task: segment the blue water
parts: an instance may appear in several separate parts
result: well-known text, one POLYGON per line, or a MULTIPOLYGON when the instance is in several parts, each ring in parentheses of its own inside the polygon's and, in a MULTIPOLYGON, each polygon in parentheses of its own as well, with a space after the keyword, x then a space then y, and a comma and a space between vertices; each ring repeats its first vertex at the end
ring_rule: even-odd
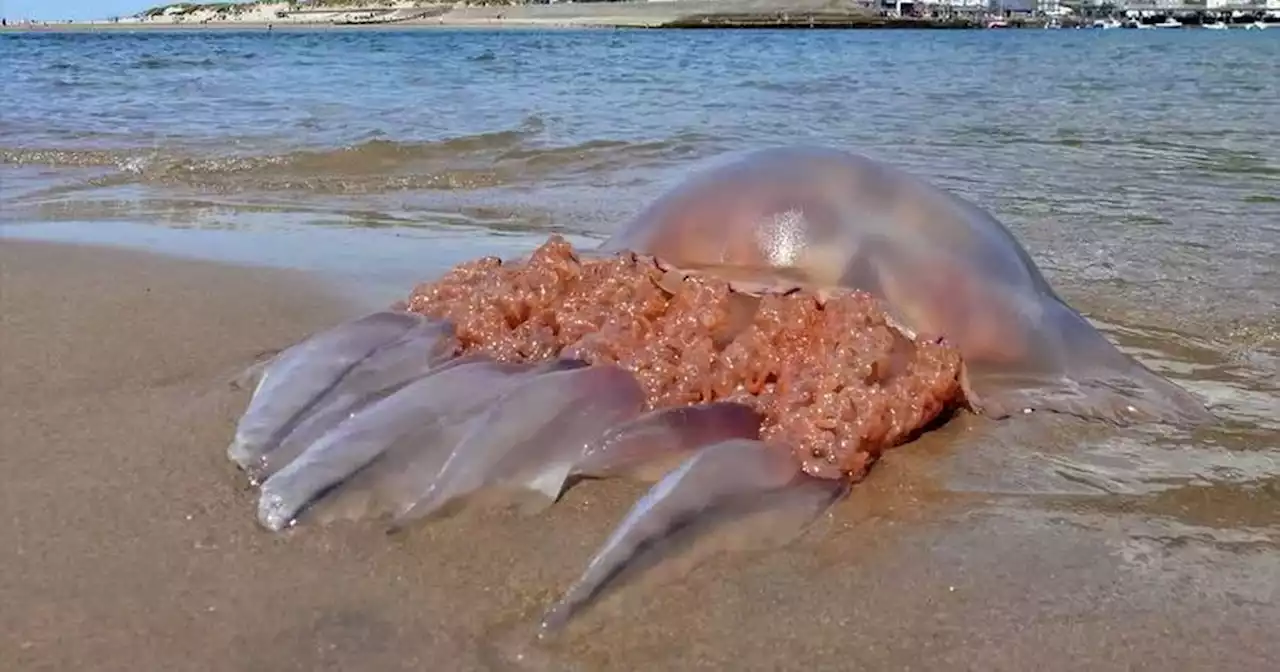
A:
MULTIPOLYGON (((488 32, 435 30, 398 32, 248 32, 14 35, 0 37, 6 63, 0 136, 7 218, 26 220, 78 218, 83 210, 131 221, 253 223, 265 209, 273 221, 344 226, 484 226, 607 231, 697 164, 728 152, 797 141, 848 146, 904 166, 997 210, 1051 266, 1093 265, 1105 256, 1142 282, 1165 275, 1147 263, 1155 253, 1177 277, 1191 272, 1223 290, 1278 284, 1265 270, 1273 262, 1280 203, 1280 41, 1274 31, 1068 31, 488 32), (1218 269, 1213 253, 1166 249, 1170 242, 1215 250, 1236 246, 1251 271, 1218 269), (1079 244, 1093 233, 1113 241, 1092 252, 1079 244), (1143 244, 1155 236, 1164 252, 1143 244)), ((1108 275, 1087 271, 1080 282, 1108 275)))
MULTIPOLYGON (((1021 238, 1059 291, 1131 351, 1211 399, 1235 424, 1212 440, 1233 450, 1263 451, 1244 473, 1273 479, 1280 434, 1280 145, 1280 31, 421 31, 175 32, 1 35, 5 74, 0 80, 0 214, 7 234, 123 245, 246 262, 327 270, 404 290, 449 264, 484 253, 517 254, 554 231, 598 239, 694 168, 738 152, 782 143, 807 142, 847 147, 896 163, 991 209, 1021 238)), ((1081 467, 1103 482, 1215 475, 1234 454, 1209 453, 1160 467, 1081 467)), ((1128 449, 1103 448, 1102 463, 1128 449)))

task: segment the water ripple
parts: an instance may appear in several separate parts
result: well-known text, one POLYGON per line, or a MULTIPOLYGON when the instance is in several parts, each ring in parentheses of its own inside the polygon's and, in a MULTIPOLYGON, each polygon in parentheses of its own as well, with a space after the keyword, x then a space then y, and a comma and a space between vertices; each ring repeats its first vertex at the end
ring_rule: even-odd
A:
POLYGON ((318 236, 342 229, 409 238, 443 230, 505 232, 522 241, 553 230, 601 237, 698 164, 728 152, 798 141, 844 146, 890 161, 992 209, 1020 238, 1060 292, 1131 353, 1207 398, 1225 422, 1196 435, 1055 425, 977 433, 955 449, 955 485, 990 492, 1168 504, 1210 492, 1221 501, 1245 501, 1249 492, 1274 493, 1280 467, 1280 141, 1277 31, 1187 31, 692 31, 446 31, 216 32, 0 35, 7 75, 0 79, 0 218, 7 223, 139 223, 216 234, 284 225, 318 236))

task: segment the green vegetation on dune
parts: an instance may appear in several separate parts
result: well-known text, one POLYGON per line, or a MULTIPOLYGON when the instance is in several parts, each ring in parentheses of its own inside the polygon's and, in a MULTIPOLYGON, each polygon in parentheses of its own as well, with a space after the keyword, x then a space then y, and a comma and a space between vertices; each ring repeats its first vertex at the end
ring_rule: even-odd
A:
POLYGON ((211 10, 221 14, 232 14, 242 12, 250 6, 258 3, 216 2, 218 3, 177 3, 155 7, 142 12, 140 16, 151 18, 167 14, 178 16, 189 14, 201 10, 211 10))
MULTIPOLYGON (((309 2, 293 3, 300 6, 300 8, 317 7, 344 7, 375 8, 381 6, 390 6, 394 4, 393 0, 313 0, 309 2)), ((416 3, 421 5, 434 4, 441 4, 441 0, 435 0, 433 1, 423 1, 416 3)))
MULTIPOLYGON (((140 17, 153 18, 167 14, 177 16, 182 16, 203 10, 208 10, 220 14, 236 14, 241 13, 254 6, 276 4, 281 0, 255 0, 246 2, 214 2, 204 3, 182 2, 154 7, 139 13, 140 17)), ((287 3, 292 10, 300 10, 331 7, 338 8, 368 8, 389 7, 394 4, 393 0, 296 0, 287 3)), ((416 4, 422 5, 441 4, 442 0, 425 0, 416 4)))

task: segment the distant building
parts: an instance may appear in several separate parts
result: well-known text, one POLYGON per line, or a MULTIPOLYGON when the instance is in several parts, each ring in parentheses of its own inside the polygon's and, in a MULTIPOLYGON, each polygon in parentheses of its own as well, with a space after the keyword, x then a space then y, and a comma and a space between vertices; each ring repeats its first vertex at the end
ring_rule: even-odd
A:
POLYGON ((1025 14, 1037 12, 1042 0, 989 0, 987 4, 989 9, 994 12, 1025 14))
MULTIPOLYGON (((1144 12, 1166 11, 1181 8, 1190 4, 1187 0, 1123 0, 1116 3, 1116 8, 1130 12, 1144 12)), ((1199 0, 1200 4, 1198 8, 1203 8, 1205 0, 1199 0)))
POLYGON ((924 7, 937 7, 968 8, 972 7, 981 8, 987 6, 988 0, 920 0, 919 4, 924 7))
POLYGON ((1113 4, 1119 9, 1132 12, 1160 12, 1174 10, 1194 11, 1199 10, 1219 10, 1226 9, 1252 11, 1261 11, 1273 6, 1280 6, 1280 0, 1119 0, 1113 4))
POLYGON ((948 11, 977 12, 987 8, 991 0, 879 0, 878 4, 881 9, 897 11, 906 14, 919 10, 925 12, 944 13, 948 11))

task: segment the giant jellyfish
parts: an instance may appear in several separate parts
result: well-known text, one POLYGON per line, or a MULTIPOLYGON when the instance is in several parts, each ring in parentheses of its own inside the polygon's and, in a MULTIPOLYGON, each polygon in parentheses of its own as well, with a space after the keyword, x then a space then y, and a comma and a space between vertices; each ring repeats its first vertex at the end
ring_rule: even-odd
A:
POLYGON ((964 355, 968 401, 993 417, 1033 408, 1123 423, 1148 420, 1194 425, 1211 419, 1202 402, 1121 352, 1055 293, 1019 242, 994 216, 972 203, 892 167, 858 155, 824 148, 788 147, 762 151, 697 176, 665 195, 606 243, 602 248, 651 255, 671 267, 751 280, 861 290, 877 297, 905 334, 944 337, 964 355))
POLYGON ((259 521, 270 530, 338 518, 380 520, 391 529, 428 522, 473 501, 505 498, 542 511, 577 479, 627 476, 654 483, 542 622, 547 632, 559 628, 643 557, 647 563, 665 539, 704 522, 764 508, 785 509, 796 527, 814 519, 866 474, 884 450, 903 444, 962 409, 999 418, 1028 408, 1114 422, 1205 423, 1213 417, 1195 397, 1122 353, 1056 294, 1013 235, 987 211, 891 167, 843 151, 797 147, 759 151, 691 178, 645 210, 596 250, 577 250, 555 235, 525 259, 469 261, 418 287, 400 306, 333 327, 286 350, 265 368, 228 453, 260 486, 259 521))

